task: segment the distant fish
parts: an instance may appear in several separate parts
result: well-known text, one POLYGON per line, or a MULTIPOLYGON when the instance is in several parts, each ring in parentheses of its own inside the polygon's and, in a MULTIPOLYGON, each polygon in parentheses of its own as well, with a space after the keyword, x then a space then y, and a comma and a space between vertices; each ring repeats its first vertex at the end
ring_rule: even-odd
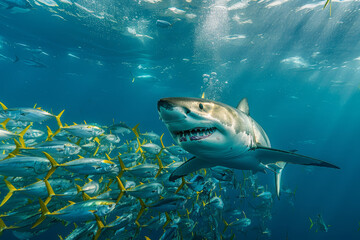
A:
POLYGON ((71 53, 68 53, 68 56, 78 59, 79 59, 81 58, 71 53))
MULTIPOLYGON (((38 61, 29 59, 22 59, 21 61, 25 64, 32 67, 41 68, 46 68, 48 67, 44 64, 38 61)), ((14 63, 19 62, 20 60, 20 59, 17 55, 14 61, 14 63)))
POLYGON ((63 3, 72 5, 73 3, 71 1, 67 0, 58 0, 63 3))
POLYGON ((144 75, 139 75, 134 77, 133 81, 134 83, 135 79, 138 79, 144 81, 155 81, 160 80, 157 77, 149 74, 142 74, 144 75))
POLYGON ((89 13, 94 13, 94 11, 86 8, 86 7, 83 6, 75 2, 74 4, 80 9, 81 9, 89 13))
POLYGON ((52 14, 51 16, 59 18, 65 21, 67 21, 65 18, 57 14, 52 14))
POLYGON ((325 223, 321 214, 318 214, 314 222, 309 216, 310 224, 310 229, 308 230, 311 230, 314 225, 316 229, 315 231, 317 232, 320 231, 324 232, 328 232, 328 227, 330 227, 330 225, 325 224, 325 223))
POLYGON ((13 60, 9 57, 2 54, 0 54, 0 60, 9 61, 15 62, 19 59, 15 59, 13 60))
POLYGON ((55 1, 51 0, 35 0, 35 2, 38 6, 38 4, 42 4, 50 7, 58 7, 58 5, 55 1))
POLYGON ((183 15, 187 12, 181 9, 179 9, 175 7, 170 7, 172 8, 168 8, 168 10, 171 14, 176 15, 183 15))
POLYGON ((31 4, 26 0, 0 0, 0 2, 3 2, 7 4, 8 5, 7 9, 11 9, 15 7, 23 9, 31 9, 33 8, 31 4))
POLYGON ((156 23, 157 26, 161 28, 167 28, 172 27, 172 24, 170 22, 163 20, 157 20, 156 23))

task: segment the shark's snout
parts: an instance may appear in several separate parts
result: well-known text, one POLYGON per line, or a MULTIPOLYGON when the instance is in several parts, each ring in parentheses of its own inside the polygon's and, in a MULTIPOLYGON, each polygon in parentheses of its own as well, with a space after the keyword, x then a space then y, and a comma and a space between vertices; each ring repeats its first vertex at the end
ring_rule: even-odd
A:
POLYGON ((166 99, 162 99, 158 101, 158 111, 163 121, 166 122, 180 121, 186 118, 188 113, 191 111, 187 109, 188 108, 179 105, 166 99))
POLYGON ((163 108, 171 110, 173 108, 173 104, 172 104, 168 101, 164 99, 160 99, 158 102, 158 103, 157 107, 159 112, 162 111, 159 109, 163 108))

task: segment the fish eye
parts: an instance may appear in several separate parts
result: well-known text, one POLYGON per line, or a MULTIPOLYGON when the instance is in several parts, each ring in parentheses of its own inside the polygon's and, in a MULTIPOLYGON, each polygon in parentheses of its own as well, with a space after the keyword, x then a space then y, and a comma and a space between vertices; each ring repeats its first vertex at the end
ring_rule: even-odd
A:
POLYGON ((203 108, 203 105, 204 104, 200 103, 199 106, 199 107, 202 111, 203 108))

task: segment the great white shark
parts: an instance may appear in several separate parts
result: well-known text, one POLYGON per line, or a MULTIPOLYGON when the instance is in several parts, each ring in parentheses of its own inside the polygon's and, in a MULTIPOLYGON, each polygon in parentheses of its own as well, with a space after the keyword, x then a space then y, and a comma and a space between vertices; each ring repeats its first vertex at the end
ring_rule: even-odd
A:
POLYGON ((262 127, 250 116, 248 102, 246 98, 242 99, 236 108, 230 106, 223 103, 218 102, 201 98, 191 98, 179 97, 177 98, 163 98, 158 101, 158 111, 161 119, 165 124, 175 142, 188 152, 194 155, 193 157, 174 170, 169 179, 173 181, 192 172, 194 172, 202 168, 208 168, 216 166, 221 166, 243 170, 251 170, 255 172, 269 170, 275 173, 275 179, 276 191, 278 198, 280 195, 281 176, 283 170, 287 163, 334 168, 339 169, 339 167, 324 161, 314 158, 298 154, 294 152, 272 148, 268 136, 262 127))

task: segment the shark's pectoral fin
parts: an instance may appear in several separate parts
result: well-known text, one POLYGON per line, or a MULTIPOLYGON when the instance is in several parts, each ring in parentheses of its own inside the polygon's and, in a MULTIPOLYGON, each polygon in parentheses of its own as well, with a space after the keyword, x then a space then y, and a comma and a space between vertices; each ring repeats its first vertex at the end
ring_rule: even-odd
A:
POLYGON ((170 181, 174 181, 177 179, 187 175, 188 174, 199 170, 203 168, 209 168, 215 166, 215 165, 200 159, 196 157, 193 157, 185 162, 180 166, 173 171, 169 178, 170 181))
POLYGON ((340 169, 339 167, 324 161, 306 156, 302 155, 292 152, 276 149, 264 147, 258 147, 255 149, 256 157, 257 158, 258 158, 260 162, 266 165, 269 164, 276 164, 279 162, 283 162, 295 164, 306 165, 311 165, 316 166, 333 168, 340 169))

